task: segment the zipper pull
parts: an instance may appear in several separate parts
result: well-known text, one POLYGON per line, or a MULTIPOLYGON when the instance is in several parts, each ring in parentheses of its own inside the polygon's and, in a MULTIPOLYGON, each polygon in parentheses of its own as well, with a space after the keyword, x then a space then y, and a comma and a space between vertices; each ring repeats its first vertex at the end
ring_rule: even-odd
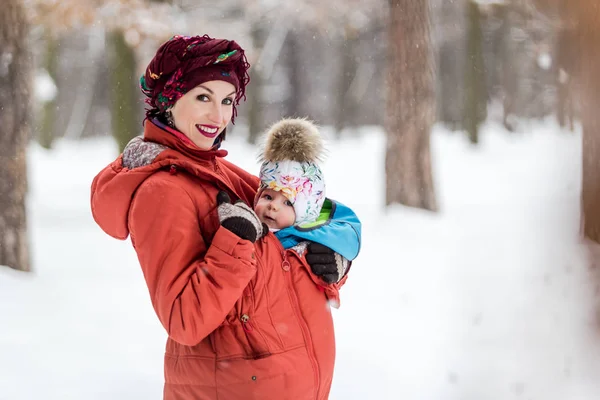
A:
POLYGON ((288 260, 287 259, 287 255, 285 251, 282 252, 283 256, 282 269, 287 272, 288 271, 290 270, 291 266, 288 260))
POLYGON ((245 332, 249 333, 252 332, 253 328, 249 321, 250 319, 249 315, 245 314, 244 314, 240 317, 241 323, 242 321, 242 326, 245 332))

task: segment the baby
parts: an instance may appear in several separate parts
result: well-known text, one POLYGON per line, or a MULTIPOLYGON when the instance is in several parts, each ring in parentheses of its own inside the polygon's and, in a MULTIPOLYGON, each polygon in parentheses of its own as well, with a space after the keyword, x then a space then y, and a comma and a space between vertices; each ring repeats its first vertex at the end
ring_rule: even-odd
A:
POLYGON ((361 225, 355 213, 341 203, 325 197, 325 183, 323 174, 318 164, 322 159, 324 146, 316 125, 304 119, 284 119, 272 126, 267 133, 263 152, 260 158, 262 162, 259 175, 260 183, 254 202, 253 211, 239 200, 235 205, 230 204, 229 196, 224 192, 219 193, 218 201, 221 224, 241 237, 253 241, 267 234, 274 234, 280 242, 284 249, 293 249, 301 258, 307 248, 306 260, 313 272, 320 277, 328 284, 339 282, 345 276, 351 261, 357 256, 360 249, 361 225))
POLYGON ((325 197, 325 180, 318 163, 322 161, 324 150, 323 142, 316 126, 305 119, 284 119, 272 126, 267 133, 259 176, 261 183, 255 200, 254 211, 258 217, 280 241, 285 249, 295 248, 301 254, 308 243, 310 253, 305 256, 315 272, 327 283, 334 283, 339 281, 346 275, 350 262, 359 254, 361 225, 356 215, 351 209, 336 201, 325 197))
POLYGON ((322 159, 324 146, 320 135, 315 125, 304 119, 284 119, 272 126, 267 133, 263 153, 260 158, 262 162, 259 175, 261 183, 255 203, 255 211, 261 221, 267 225, 272 232, 276 232, 282 229, 293 226, 300 226, 314 222, 318 219, 325 200, 325 183, 323 174, 318 164, 322 159))

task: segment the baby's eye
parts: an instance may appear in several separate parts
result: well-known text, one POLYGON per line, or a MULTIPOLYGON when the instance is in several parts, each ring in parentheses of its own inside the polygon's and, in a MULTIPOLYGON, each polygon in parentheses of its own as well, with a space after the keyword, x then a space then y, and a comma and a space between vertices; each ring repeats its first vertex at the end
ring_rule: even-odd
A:
POLYGON ((210 100, 208 96, 204 94, 202 94, 197 96, 197 100, 204 102, 208 101, 210 100))
POLYGON ((233 103, 233 99, 229 98, 225 98, 222 102, 222 104, 227 105, 232 105, 233 103))
POLYGON ((263 198, 267 199, 268 200, 272 200, 272 197, 268 194, 264 194, 263 198))
POLYGON ((284 204, 287 206, 293 207, 293 203, 289 200, 286 200, 284 204))

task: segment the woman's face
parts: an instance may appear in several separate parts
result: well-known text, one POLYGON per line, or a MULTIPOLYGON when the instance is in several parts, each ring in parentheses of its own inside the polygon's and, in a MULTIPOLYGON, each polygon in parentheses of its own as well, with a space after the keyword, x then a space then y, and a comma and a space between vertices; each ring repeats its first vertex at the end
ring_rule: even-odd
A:
POLYGON ((171 111, 175 128, 187 136, 201 149, 208 150, 213 146, 215 140, 223 131, 232 117, 236 90, 233 84, 224 81, 216 80, 202 83, 182 96, 172 107, 171 111))

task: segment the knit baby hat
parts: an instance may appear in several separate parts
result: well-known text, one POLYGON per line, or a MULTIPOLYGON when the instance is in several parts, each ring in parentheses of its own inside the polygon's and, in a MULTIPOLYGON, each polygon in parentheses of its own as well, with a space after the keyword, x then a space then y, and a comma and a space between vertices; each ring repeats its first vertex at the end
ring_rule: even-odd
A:
POLYGON ((323 158, 324 146, 317 127, 311 122, 305 119, 295 118, 281 120, 273 125, 265 134, 263 151, 260 157, 261 164, 259 177, 261 182, 259 194, 266 188, 282 192, 293 204, 296 216, 295 225, 300 225, 316 221, 318 217, 325 199, 325 184, 323 174, 318 164, 323 158))

